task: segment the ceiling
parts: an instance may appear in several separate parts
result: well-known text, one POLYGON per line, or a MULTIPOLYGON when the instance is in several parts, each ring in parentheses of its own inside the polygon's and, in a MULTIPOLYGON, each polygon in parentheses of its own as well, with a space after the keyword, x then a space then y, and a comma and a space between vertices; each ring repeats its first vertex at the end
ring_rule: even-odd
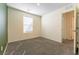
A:
POLYGON ((63 7, 67 5, 70 5, 72 3, 41 3, 37 5, 37 3, 8 3, 7 5, 14 8, 27 12, 33 14, 41 16, 45 14, 55 10, 59 8, 63 7))

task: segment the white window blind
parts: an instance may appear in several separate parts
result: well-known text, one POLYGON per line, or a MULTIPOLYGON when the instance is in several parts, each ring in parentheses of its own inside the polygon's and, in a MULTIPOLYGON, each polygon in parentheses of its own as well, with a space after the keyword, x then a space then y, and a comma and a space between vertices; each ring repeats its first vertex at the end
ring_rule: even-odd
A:
POLYGON ((28 17, 24 16, 23 19, 23 32, 25 33, 34 31, 33 30, 33 19, 30 17, 28 17))

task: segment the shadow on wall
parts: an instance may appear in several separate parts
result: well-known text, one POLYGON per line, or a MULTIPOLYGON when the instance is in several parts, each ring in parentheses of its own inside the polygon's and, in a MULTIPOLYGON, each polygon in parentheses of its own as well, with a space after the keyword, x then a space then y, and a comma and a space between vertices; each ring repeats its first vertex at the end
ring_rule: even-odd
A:
POLYGON ((6 14, 7 9, 6 4, 2 3, 4 4, 0 3, 0 54, 1 56, 4 52, 7 42, 7 15, 6 17, 7 12, 6 14))

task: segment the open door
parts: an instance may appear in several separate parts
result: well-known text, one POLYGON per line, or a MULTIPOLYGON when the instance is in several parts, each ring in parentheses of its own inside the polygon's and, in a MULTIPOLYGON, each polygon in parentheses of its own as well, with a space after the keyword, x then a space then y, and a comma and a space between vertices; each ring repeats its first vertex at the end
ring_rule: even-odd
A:
POLYGON ((79 4, 76 4, 75 11, 75 21, 76 19, 75 24, 75 36, 74 47, 75 47, 74 50, 75 54, 78 54, 79 56, 79 4))
POLYGON ((77 4, 75 9, 75 13, 76 25, 76 32, 75 30, 76 34, 76 39, 74 43, 75 45, 75 54, 79 54, 79 5, 77 4))

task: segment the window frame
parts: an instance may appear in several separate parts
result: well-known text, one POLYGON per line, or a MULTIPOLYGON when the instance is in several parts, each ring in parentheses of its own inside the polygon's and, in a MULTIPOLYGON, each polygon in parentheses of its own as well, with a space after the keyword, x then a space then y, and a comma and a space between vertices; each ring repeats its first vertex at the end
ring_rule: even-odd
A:
MULTIPOLYGON (((23 16, 23 29, 23 33, 32 33, 33 31, 33 18, 31 17, 25 16, 23 16), (32 27, 31 25, 32 29, 31 31, 27 31, 26 29, 26 32, 24 27, 25 27, 24 21, 25 19, 24 18, 26 17, 27 18, 31 18, 32 22, 31 20, 32 24, 31 22, 32 27)), ((30 22, 29 21, 29 23, 30 23, 30 22)))

